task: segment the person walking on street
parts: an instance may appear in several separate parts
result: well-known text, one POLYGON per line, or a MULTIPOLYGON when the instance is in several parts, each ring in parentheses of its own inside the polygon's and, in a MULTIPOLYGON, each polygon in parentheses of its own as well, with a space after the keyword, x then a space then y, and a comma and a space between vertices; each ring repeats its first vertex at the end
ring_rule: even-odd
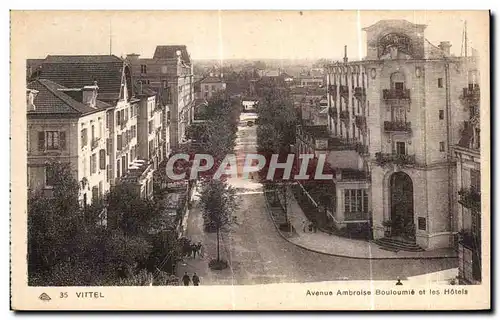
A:
POLYGON ((200 280, 197 274, 195 272, 192 278, 192 279, 194 286, 199 286, 200 280))
POLYGON ((189 284, 191 281, 191 280, 188 274, 187 273, 186 271, 182 279, 182 280, 184 284, 184 286, 189 286, 189 284))
POLYGON ((203 257, 204 256, 203 251, 203 246, 200 240, 197 244, 197 250, 199 257, 203 257))

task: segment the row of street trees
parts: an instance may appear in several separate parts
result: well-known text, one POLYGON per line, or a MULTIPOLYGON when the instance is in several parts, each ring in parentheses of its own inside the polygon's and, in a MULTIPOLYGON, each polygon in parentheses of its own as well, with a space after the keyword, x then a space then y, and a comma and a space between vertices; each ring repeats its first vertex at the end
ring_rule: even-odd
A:
MULTIPOLYGON (((294 107, 289 88, 285 87, 284 85, 268 79, 261 79, 258 87, 259 103, 257 107, 257 111, 259 118, 259 125, 257 129, 257 150, 266 157, 266 163, 268 163, 272 154, 279 154, 279 161, 284 161, 291 150, 291 145, 295 144, 295 132, 298 121, 298 113, 294 107)), ((291 195, 288 191, 286 180, 282 180, 280 184, 266 179, 267 173, 266 167, 260 173, 261 178, 268 192, 273 192, 273 203, 280 203, 285 213, 285 217, 286 225, 280 227, 287 229, 289 228, 287 215, 288 203, 288 199, 291 195)), ((280 175, 275 173, 274 178, 280 175)))
POLYGON ((201 178, 201 192, 200 200, 204 223, 205 232, 217 232, 217 258, 209 262, 210 267, 214 269, 222 269, 228 266, 227 262, 220 258, 220 244, 221 232, 227 231, 230 226, 235 222, 234 213, 238 206, 236 195, 236 190, 223 179, 211 179, 212 175, 219 167, 227 154, 233 154, 241 109, 239 100, 230 97, 224 92, 220 92, 209 100, 207 105, 199 112, 200 118, 205 119, 205 122, 192 124, 187 130, 187 136, 191 141, 190 152, 208 154, 214 158, 214 164, 213 169, 205 173, 201 178))
MULTIPOLYGON (((29 193, 28 206, 28 283, 32 286, 89 286, 112 285, 149 285, 152 279, 152 274, 158 274, 159 260, 165 256, 166 251, 170 257, 169 261, 163 260, 165 267, 167 262, 171 264, 180 259, 182 251, 177 239, 163 232, 150 233, 152 229, 159 224, 161 207, 151 200, 142 198, 133 190, 134 186, 123 184, 116 185, 102 200, 90 206, 81 206, 78 198, 80 187, 78 181, 73 177, 69 164, 53 163, 51 165, 56 172, 51 197, 41 191, 29 193)), ((166 230, 171 225, 167 222, 166 230)))

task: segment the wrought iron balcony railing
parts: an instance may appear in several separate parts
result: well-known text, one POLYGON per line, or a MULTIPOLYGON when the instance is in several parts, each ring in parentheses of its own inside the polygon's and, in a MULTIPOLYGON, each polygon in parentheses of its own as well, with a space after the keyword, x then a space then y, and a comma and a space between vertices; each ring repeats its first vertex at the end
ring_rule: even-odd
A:
POLYGON ((349 87, 346 85, 340 85, 339 90, 340 95, 345 98, 348 98, 349 94, 349 87))
POLYGON ((337 117, 338 113, 337 108, 333 107, 331 107, 328 109, 328 113, 331 118, 336 119, 337 119, 337 117))
POLYGON ((390 121, 389 121, 385 121, 384 124, 384 131, 387 132, 410 132, 412 131, 411 126, 411 122, 390 121))
POLYGON ((459 201, 458 201, 461 205, 465 207, 476 211, 480 211, 481 209, 481 195, 476 188, 472 187, 468 187, 470 188, 463 188, 458 192, 459 196, 459 201))
POLYGON ((472 104, 474 105, 479 103, 480 97, 480 89, 478 85, 474 85, 476 86, 463 88, 463 93, 462 97, 463 101, 467 103, 468 104, 472 104))
POLYGON ((410 89, 384 89, 383 92, 383 99, 386 100, 399 100, 401 101, 410 100, 410 89))
POLYGON ((355 146, 356 152, 362 155, 368 154, 368 146, 363 144, 359 142, 354 144, 356 145, 355 146))
POLYGON ((354 91, 354 97, 361 100, 362 99, 366 98, 366 89, 362 87, 356 87, 354 91))
POLYGON ((415 163, 415 155, 402 154, 392 153, 383 153, 379 152, 375 154, 377 164, 381 166, 385 166, 383 165, 394 163, 392 164, 407 165, 414 165, 415 163))
POLYGON ((349 111, 347 110, 343 110, 341 111, 340 112, 340 119, 343 121, 347 121, 345 122, 349 121, 349 111))
POLYGON ((355 123, 358 128, 364 132, 366 129, 366 117, 362 115, 356 115, 355 119, 355 123))

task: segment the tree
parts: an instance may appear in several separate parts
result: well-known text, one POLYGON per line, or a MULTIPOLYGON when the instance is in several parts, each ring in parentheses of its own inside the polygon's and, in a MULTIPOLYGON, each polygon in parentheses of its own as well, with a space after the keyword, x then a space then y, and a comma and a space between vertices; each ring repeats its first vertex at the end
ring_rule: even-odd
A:
POLYGON ((158 214, 157 208, 152 200, 141 197, 135 185, 127 183, 120 183, 110 190, 106 197, 106 201, 108 206, 108 218, 110 221, 110 228, 118 228, 128 235, 136 235, 147 232, 147 228, 151 219, 158 214))
POLYGON ((72 251, 74 247, 78 247, 78 238, 74 235, 85 229, 83 213, 79 205, 78 199, 79 185, 77 181, 73 176, 71 172, 71 168, 69 164, 53 162, 49 164, 48 167, 52 174, 52 185, 51 194, 47 195, 42 190, 31 193, 28 198, 28 269, 30 274, 39 272, 43 272, 48 270, 60 261, 72 256, 72 251))
POLYGON ((221 261, 220 256, 220 231, 228 227, 235 222, 235 218, 233 214, 238 207, 236 195, 236 190, 221 180, 211 180, 205 182, 202 187, 200 199, 206 229, 211 230, 215 230, 217 233, 217 261, 221 261))

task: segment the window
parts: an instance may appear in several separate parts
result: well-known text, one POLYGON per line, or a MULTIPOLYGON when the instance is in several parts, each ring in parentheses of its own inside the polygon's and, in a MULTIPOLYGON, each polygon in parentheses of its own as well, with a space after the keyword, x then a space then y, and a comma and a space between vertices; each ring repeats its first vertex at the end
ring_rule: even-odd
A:
POLYGON ((93 124, 91 127, 91 140, 92 144, 96 139, 95 134, 95 127, 93 124))
POLYGON ((141 74, 147 74, 147 66, 145 65, 141 65, 141 74))
POLYGON ((106 154, 109 155, 111 154, 112 146, 112 140, 109 138, 107 138, 106 141, 106 154))
POLYGON ((122 159, 122 174, 125 175, 127 171, 127 163, 128 157, 125 155, 123 155, 121 161, 122 159))
POLYGON ((122 150, 122 135, 117 135, 117 151, 118 151, 122 150))
POLYGON ((149 142, 149 158, 150 160, 153 156, 154 152, 154 141, 152 140, 150 141, 149 142))
POLYGON ((93 186, 95 187, 92 187, 92 203, 96 203, 98 201, 99 197, 99 190, 97 186, 93 186))
POLYGON ((101 170, 105 170, 106 168, 106 150, 102 149, 99 152, 99 167, 101 170))
POLYGON ((424 230, 425 232, 426 228, 426 218, 424 217, 418 217, 418 229, 420 230, 424 230))
POLYGON ((396 142, 396 153, 400 155, 405 155, 406 153, 406 149, 405 142, 396 142))
POLYGON ((45 186, 48 187, 52 187, 55 185, 56 179, 56 173, 53 166, 51 165, 47 165, 45 168, 45 186))
POLYGON ((444 118, 444 110, 439 110, 439 120, 443 120, 444 118))
POLYGON ((106 116, 106 128, 110 129, 112 126, 113 116, 113 112, 111 111, 107 111, 106 116))
POLYGON ((438 78, 438 88, 443 88, 443 78, 438 78))
POLYGON ((121 125, 121 113, 119 110, 116 114, 116 125, 119 126, 121 125))
POLYGON ((215 85, 212 85, 211 88, 212 91, 215 91, 216 90, 215 85))
POLYGON ((148 122, 148 130, 149 134, 153 133, 153 120, 152 120, 148 122))
POLYGON ((399 91, 399 90, 403 90, 404 88, 404 83, 402 82, 395 82, 395 89, 399 91))
POLYGON ((55 131, 47 131, 45 132, 39 132, 38 137, 38 145, 40 151, 49 150, 64 150, 66 147, 66 141, 65 132, 55 131))
POLYGON ((108 164, 107 167, 107 180, 110 181, 111 181, 112 178, 113 180, 113 172, 112 168, 110 164, 108 164))
POLYGON ((131 127, 131 139, 135 138, 136 136, 136 126, 134 125, 132 126, 131 127))
POLYGON ((82 148, 87 146, 88 141, 88 137, 87 130, 86 128, 81 130, 81 140, 82 148))
POLYGON ((439 141, 439 148, 440 152, 444 152, 445 150, 445 144, 442 140, 440 143, 439 141))
POLYGON ((344 189, 344 196, 345 212, 349 212, 356 213, 361 212, 365 213, 368 212, 368 194, 366 190, 362 189, 344 189))
POLYGON ((209 91, 209 85, 205 85, 204 88, 205 86, 205 91, 209 91))
POLYGON ((97 157, 95 153, 93 155, 92 153, 90 160, 91 158, 91 175, 96 173, 97 171, 97 161, 96 157, 97 157))
POLYGON ((117 174, 117 178, 121 177, 121 163, 119 159, 118 158, 116 165, 117 174))
POLYGON ((481 189, 480 175, 480 171, 478 170, 471 169, 470 172, 470 187, 479 192, 481 189))

